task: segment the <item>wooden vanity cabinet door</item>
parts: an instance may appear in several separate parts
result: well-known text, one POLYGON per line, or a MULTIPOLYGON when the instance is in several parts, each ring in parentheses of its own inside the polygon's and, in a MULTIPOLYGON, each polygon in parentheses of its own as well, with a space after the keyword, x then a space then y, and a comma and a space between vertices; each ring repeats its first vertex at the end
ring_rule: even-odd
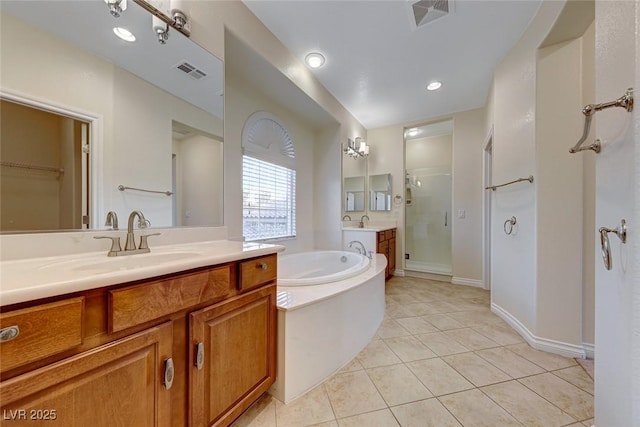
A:
POLYGON ((275 382, 276 356, 276 284, 271 284, 190 314, 190 337, 191 347, 189 359, 189 388, 190 426, 227 426, 234 420, 275 382), (204 354, 201 368, 197 368, 196 349, 199 343, 203 344, 204 354))
POLYGON ((76 355, 61 361, 10 379, 0 383, 0 400, 3 419, 10 427, 37 426, 64 427, 75 426, 108 427, 116 426, 129 427, 168 427, 171 423, 171 395, 164 385, 165 360, 171 357, 172 341, 172 324, 168 322, 161 325, 76 355))

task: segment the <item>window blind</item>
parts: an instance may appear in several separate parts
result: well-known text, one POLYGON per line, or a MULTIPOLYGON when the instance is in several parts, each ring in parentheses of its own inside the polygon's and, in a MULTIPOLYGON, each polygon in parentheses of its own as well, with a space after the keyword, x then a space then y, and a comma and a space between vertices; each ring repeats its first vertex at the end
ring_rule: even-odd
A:
POLYGON ((296 171, 292 169, 244 155, 243 160, 243 234, 246 241, 250 241, 289 237, 295 237, 296 233, 295 207, 296 179, 296 171))

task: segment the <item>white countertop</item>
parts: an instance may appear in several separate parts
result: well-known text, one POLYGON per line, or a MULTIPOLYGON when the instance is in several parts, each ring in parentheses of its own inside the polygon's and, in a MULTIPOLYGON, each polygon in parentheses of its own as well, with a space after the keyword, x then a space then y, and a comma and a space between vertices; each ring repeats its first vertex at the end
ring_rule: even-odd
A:
POLYGON ((105 251, 49 257, 32 258, 0 262, 0 305, 6 305, 107 286, 174 273, 201 267, 265 255, 283 251, 284 246, 248 242, 250 243, 224 240, 167 245, 152 247, 150 253, 113 257, 108 257, 105 251))
POLYGON ((345 231, 376 232, 388 230, 392 229, 397 227, 395 225, 391 226, 366 226, 362 228, 358 227, 343 227, 342 230, 345 231))

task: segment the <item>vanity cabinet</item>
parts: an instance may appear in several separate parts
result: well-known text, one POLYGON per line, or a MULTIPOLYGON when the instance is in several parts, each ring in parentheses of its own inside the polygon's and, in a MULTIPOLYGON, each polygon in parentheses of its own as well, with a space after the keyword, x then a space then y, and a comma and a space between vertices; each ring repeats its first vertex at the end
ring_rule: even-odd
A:
POLYGON ((396 228, 388 229, 389 230, 379 231, 376 234, 377 248, 376 252, 385 255, 387 259, 387 264, 385 272, 385 279, 390 278, 396 267, 396 228))
POLYGON ((275 382, 276 350, 276 296, 277 256, 273 254, 97 289, 0 308, 0 326, 6 339, 0 345, 0 413, 8 426, 38 425, 46 419, 47 425, 72 426, 228 426, 275 382))

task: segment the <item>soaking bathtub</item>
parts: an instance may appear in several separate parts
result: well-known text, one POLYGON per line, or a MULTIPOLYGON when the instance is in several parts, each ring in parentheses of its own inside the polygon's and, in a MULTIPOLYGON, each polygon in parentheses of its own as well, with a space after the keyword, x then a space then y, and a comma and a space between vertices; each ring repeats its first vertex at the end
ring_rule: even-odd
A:
POLYGON ((351 361, 372 339, 383 320, 385 305, 385 276, 386 258, 380 254, 374 254, 373 260, 352 252, 338 251, 316 251, 280 256, 278 260, 278 288, 277 295, 278 317, 278 348, 276 381, 269 392, 283 402, 288 403, 320 384, 351 361))

